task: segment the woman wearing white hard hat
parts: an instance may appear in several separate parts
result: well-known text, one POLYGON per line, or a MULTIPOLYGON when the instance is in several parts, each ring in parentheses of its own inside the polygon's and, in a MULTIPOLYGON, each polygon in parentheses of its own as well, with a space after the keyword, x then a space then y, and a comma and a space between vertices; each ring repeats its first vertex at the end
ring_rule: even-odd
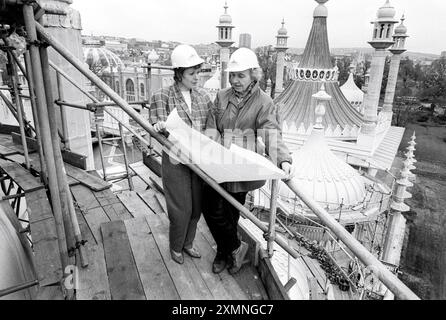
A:
MULTIPOLYGON (((219 132, 222 144, 228 148, 232 143, 250 150, 260 152, 261 147, 257 146, 259 136, 263 139, 266 152, 273 162, 277 164, 291 179, 292 173, 292 159, 289 151, 282 140, 277 111, 272 99, 260 89, 259 84, 262 73, 255 53, 248 48, 241 48, 233 53, 228 64, 229 80, 231 87, 220 91, 214 103, 214 107, 207 124, 207 129, 215 129, 219 132)), ((212 268, 214 273, 221 273, 228 265, 230 273, 235 273, 239 271, 249 246, 239 239, 237 233, 238 222, 240 215, 239 211, 210 187, 205 185, 203 192, 203 214, 217 245, 217 254, 214 260, 212 268)), ((254 181, 252 182, 238 182, 224 183, 222 187, 243 205, 246 200, 247 193, 263 186, 266 181, 254 181)))
MULTIPOLYGON (((149 117, 156 131, 165 132, 167 116, 176 108, 180 118, 193 128, 200 131, 204 131, 206 122, 212 103, 206 93, 202 90, 197 88, 201 67, 204 60, 200 58, 193 47, 186 45, 178 45, 171 54, 171 60, 174 70, 174 77, 175 83, 170 87, 161 89, 152 96, 149 117)), ((163 151, 162 164, 162 178, 168 213, 170 222, 169 235, 170 246, 172 259, 180 264, 184 263, 183 251, 194 258, 201 258, 200 253, 193 246, 198 221, 201 214, 201 204, 202 180, 186 166, 171 158, 163 151)))

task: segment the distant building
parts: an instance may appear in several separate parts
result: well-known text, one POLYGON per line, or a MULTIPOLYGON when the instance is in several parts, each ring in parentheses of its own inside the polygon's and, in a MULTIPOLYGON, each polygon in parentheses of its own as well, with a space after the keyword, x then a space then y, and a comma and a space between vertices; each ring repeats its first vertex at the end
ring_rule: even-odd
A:
POLYGON ((122 43, 117 41, 110 41, 106 40, 105 43, 105 48, 106 48, 113 51, 119 52, 123 52, 128 50, 128 46, 126 43, 122 43))
POLYGON ((241 48, 243 47, 251 49, 251 42, 252 38, 250 34, 246 33, 242 33, 244 34, 240 34, 239 39, 239 47, 241 48))

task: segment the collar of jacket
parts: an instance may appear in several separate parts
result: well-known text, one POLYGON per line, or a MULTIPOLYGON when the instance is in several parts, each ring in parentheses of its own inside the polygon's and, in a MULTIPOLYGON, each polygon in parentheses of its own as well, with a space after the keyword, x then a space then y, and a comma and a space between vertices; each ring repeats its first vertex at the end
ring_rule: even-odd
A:
MULTIPOLYGON (((172 87, 175 95, 175 97, 179 100, 184 100, 183 96, 181 92, 180 86, 176 81, 172 87)), ((196 94, 196 88, 195 90, 194 88, 190 90, 191 96, 191 97, 196 94)))
POLYGON ((243 106, 247 100, 249 100, 251 97, 253 95, 259 91, 260 90, 260 86, 258 81, 254 81, 256 82, 251 83, 247 93, 243 98, 241 102, 239 102, 236 95, 234 90, 232 88, 231 92, 230 90, 231 94, 228 101, 236 106, 243 106))

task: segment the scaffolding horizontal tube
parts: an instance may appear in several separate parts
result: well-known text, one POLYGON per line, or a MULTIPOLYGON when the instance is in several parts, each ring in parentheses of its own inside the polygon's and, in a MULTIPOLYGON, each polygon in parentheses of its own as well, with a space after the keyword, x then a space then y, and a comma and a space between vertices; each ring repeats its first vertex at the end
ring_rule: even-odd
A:
POLYGON ((70 103, 63 101, 58 100, 54 102, 59 106, 65 106, 74 108, 88 111, 93 112, 97 111, 93 108, 86 106, 78 104, 70 103))
MULTIPOLYGON (((291 180, 286 183, 305 204, 315 211, 314 212, 326 225, 329 229, 333 231, 366 266, 376 271, 378 277, 389 290, 397 297, 401 299, 419 299, 412 291, 393 274, 375 257, 365 248, 335 220, 316 202, 300 190, 291 180)), ((41 37, 46 41, 58 52, 115 102, 132 118, 144 129, 159 142, 170 150, 173 146, 172 142, 162 135, 156 132, 151 124, 140 116, 131 106, 90 70, 53 37, 47 33, 42 25, 37 24, 37 29, 41 37)), ((198 175, 236 208, 240 210, 243 216, 249 219, 262 231, 267 232, 268 228, 247 209, 236 200, 224 189, 197 166, 193 164, 186 165, 198 175)), ((281 238, 276 238, 276 242, 295 259, 300 255, 292 248, 281 238)), ((181 157, 186 163, 190 163, 187 158, 181 157)))
POLYGON ((171 66, 167 66, 153 65, 149 64, 145 66, 142 67, 145 68, 151 69, 168 70, 173 70, 173 67, 171 66))
POLYGON ((27 282, 20 285, 14 286, 6 289, 0 290, 0 298, 10 294, 15 293, 22 290, 27 289, 34 286, 39 285, 39 281, 37 280, 33 280, 28 282, 27 282))
MULTIPOLYGON (((112 102, 99 102, 97 103, 92 103, 86 104, 89 106, 100 107, 117 106, 118 106, 116 103, 112 102)), ((136 101, 132 102, 128 102, 129 105, 136 105, 149 104, 149 101, 136 101)))

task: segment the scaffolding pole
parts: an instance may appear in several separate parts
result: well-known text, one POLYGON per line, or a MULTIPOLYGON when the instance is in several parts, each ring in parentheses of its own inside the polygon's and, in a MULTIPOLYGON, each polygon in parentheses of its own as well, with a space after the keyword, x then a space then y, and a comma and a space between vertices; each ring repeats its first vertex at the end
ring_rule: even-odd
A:
POLYGON ((40 52, 44 85, 47 100, 48 118, 49 120, 55 159, 56 172, 63 212, 63 218, 67 241, 67 246, 73 254, 78 248, 81 261, 82 267, 88 266, 87 257, 84 250, 83 241, 79 225, 74 206, 73 200, 67 179, 67 176, 61 150, 58 133, 57 121, 52 90, 49 61, 48 56, 48 51, 46 47, 41 47, 40 52))
POLYGON ((47 175, 46 164, 44 160, 44 154, 42 144, 41 134, 40 127, 40 123, 38 119, 38 115, 36 102, 36 98, 33 79, 33 74, 31 64, 29 51, 26 51, 24 54, 25 65, 28 77, 28 84, 30 96, 30 101, 32 109, 32 114, 34 122, 36 135, 36 139, 38 148, 39 159, 41 172, 40 173, 41 177, 41 181, 46 185, 48 184, 48 179, 47 175))
POLYGON ((41 127, 41 136, 45 160, 47 165, 48 183, 51 196, 50 197, 56 225, 62 268, 64 270, 68 263, 68 252, 64 227, 62 210, 56 172, 56 167, 48 117, 48 111, 46 105, 46 101, 45 92, 43 86, 44 81, 42 72, 40 55, 37 43, 36 22, 34 16, 33 6, 26 4, 23 7, 23 13, 29 44, 31 66, 33 73, 33 78, 35 86, 37 112, 39 119, 39 123, 41 127))

